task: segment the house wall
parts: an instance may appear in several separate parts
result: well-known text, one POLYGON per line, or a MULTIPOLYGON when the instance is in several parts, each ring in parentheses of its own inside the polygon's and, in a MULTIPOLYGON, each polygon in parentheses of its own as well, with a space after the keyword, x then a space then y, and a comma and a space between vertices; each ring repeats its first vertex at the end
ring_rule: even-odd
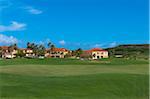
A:
POLYGON ((106 51, 93 51, 92 54, 92 59, 99 59, 104 58, 108 58, 108 52, 106 51))
POLYGON ((54 51, 56 52, 52 52, 48 53, 49 52, 45 53, 45 57, 60 58, 65 58, 65 55, 69 53, 66 51, 67 52, 59 51, 54 51))
POLYGON ((6 49, 2 55, 2 58, 15 58, 18 51, 16 50, 12 50, 14 51, 10 52, 7 50, 6 49))
POLYGON ((33 53, 33 50, 26 50, 26 53, 33 53))
POLYGON ((24 52, 22 53, 25 53, 25 56, 28 57, 34 57, 36 55, 32 52, 34 51, 30 49, 26 49, 22 51, 24 52))

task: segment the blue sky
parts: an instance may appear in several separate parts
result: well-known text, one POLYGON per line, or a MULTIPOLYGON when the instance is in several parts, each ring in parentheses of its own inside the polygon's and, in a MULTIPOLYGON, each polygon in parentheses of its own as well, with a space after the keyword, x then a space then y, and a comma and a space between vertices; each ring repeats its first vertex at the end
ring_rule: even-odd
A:
POLYGON ((9 45, 13 43, 17 43, 21 47, 25 47, 27 42, 32 42, 36 43, 45 44, 49 41, 53 42, 57 47, 65 47, 70 49, 74 49, 79 48, 87 49, 95 47, 99 47, 103 48, 115 46, 119 44, 140 44, 149 43, 148 24, 148 0, 0 0, 0 45, 9 45))

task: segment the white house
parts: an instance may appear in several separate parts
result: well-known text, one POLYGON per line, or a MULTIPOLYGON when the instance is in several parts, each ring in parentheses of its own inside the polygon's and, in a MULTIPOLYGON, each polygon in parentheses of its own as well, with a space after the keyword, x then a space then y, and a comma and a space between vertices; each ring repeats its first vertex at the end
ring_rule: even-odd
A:
POLYGON ((108 51, 98 48, 94 48, 90 50, 87 50, 83 51, 83 54, 81 56, 85 55, 84 56, 86 55, 93 59, 97 59, 106 58, 110 57, 108 55, 108 51))
POLYGON ((15 58, 18 51, 16 49, 10 50, 8 46, 0 46, 2 53, 1 51, 2 55, 2 58, 15 58))
POLYGON ((21 49, 27 58, 28 57, 34 57, 35 55, 35 54, 32 49, 28 48, 24 49, 21 49))
POLYGON ((47 49, 45 55, 45 57, 58 58, 65 58, 65 55, 67 55, 69 51, 67 49, 63 48, 54 48, 51 50, 52 49, 47 49))

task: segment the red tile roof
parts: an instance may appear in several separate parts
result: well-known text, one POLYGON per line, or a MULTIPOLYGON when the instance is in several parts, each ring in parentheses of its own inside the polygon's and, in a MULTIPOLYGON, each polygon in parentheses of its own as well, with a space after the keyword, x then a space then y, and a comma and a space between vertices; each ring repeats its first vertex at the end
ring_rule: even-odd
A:
POLYGON ((83 52, 90 53, 94 51, 96 51, 107 52, 107 51, 100 48, 94 48, 90 50, 86 50, 83 52))
POLYGON ((100 48, 95 48, 91 49, 91 51, 102 51, 102 49, 100 48))
POLYGON ((0 46, 0 48, 2 48, 4 50, 8 50, 9 48, 9 46, 0 46))
POLYGON ((51 49, 49 48, 47 49, 45 49, 45 51, 49 51, 51 49))
POLYGON ((20 50, 33 50, 30 48, 20 48, 20 50))
POLYGON ((53 51, 57 51, 60 52, 58 51, 63 52, 67 52, 68 50, 64 48, 53 48, 53 51))

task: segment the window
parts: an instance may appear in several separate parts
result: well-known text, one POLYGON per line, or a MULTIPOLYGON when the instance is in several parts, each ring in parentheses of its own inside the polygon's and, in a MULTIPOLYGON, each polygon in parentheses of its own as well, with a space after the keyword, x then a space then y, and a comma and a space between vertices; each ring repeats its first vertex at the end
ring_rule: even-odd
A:
POLYGON ((58 58, 60 58, 60 56, 55 56, 58 58))
POLYGON ((101 57, 97 56, 97 60, 98 59, 101 57))
POLYGON ((93 57, 96 57, 96 54, 93 54, 93 57))

